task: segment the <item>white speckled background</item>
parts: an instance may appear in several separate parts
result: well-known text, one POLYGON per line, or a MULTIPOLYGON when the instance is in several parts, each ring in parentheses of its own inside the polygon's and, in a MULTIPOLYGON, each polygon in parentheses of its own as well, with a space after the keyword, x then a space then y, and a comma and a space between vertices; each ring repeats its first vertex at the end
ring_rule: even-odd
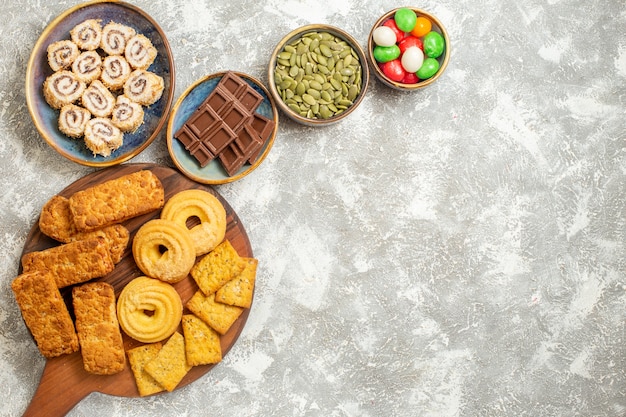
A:
MULTIPOLYGON (((434 12, 446 26, 452 39, 451 61, 441 81, 413 95, 391 91, 373 79, 362 106, 344 122, 324 129, 305 128, 282 117, 274 148, 264 163, 248 177, 217 189, 240 215, 260 264, 255 300, 247 326, 231 352, 209 374, 182 390, 145 399, 128 399, 92 394, 76 406, 69 416, 617 416, 626 416, 626 5, 623 1, 543 0, 451 0, 404 3, 384 0, 221 2, 133 0, 161 24, 171 44, 177 68, 176 98, 196 79, 213 72, 230 69, 244 72, 267 82, 266 68, 273 45, 288 31, 307 23, 328 23, 348 31, 365 46, 370 27, 386 10, 409 4, 434 12)), ((0 416, 18 416, 27 408, 45 365, 23 323, 10 289, 25 239, 45 200, 92 170, 72 163, 56 154, 37 134, 25 105, 24 78, 30 50, 49 21, 76 2, 29 2, 0 3, 0 283, 0 416)), ((171 164, 163 134, 146 151, 131 161, 171 164)))

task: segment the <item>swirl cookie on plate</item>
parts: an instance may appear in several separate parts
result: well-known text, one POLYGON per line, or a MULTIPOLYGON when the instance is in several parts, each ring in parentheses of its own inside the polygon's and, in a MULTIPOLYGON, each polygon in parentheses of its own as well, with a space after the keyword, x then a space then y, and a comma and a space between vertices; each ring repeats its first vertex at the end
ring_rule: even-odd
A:
POLYGON ((147 69, 155 62, 158 52, 151 40, 131 27, 114 21, 105 24, 99 19, 87 19, 72 28, 69 33, 70 38, 51 43, 47 49, 48 65, 54 72, 46 78, 43 87, 45 100, 53 109, 62 109, 59 116, 58 129, 69 138, 84 139, 85 146, 96 156, 108 157, 124 145, 124 133, 133 132, 143 123, 144 115, 143 107, 152 105, 161 99, 165 86, 163 77, 147 69))

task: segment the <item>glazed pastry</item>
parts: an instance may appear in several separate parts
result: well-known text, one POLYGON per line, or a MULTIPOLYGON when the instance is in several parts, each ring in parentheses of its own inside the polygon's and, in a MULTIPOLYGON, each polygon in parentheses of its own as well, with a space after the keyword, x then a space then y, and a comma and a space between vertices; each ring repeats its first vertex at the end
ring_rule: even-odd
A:
POLYGON ((47 49, 48 63, 53 71, 57 71, 70 68, 75 59, 77 58, 80 53, 78 46, 73 42, 69 40, 62 40, 50 44, 47 49))
POLYGON ((81 50, 95 50, 100 46, 102 35, 102 29, 100 20, 96 19, 89 19, 75 26, 70 32, 71 39, 81 50))
POLYGON ((115 106, 112 112, 112 123, 124 132, 133 132, 144 122, 144 112, 143 107, 139 104, 130 100, 124 94, 117 97, 115 106))
POLYGON ((102 70, 102 60, 100 56, 97 52, 92 50, 93 51, 84 51, 76 58, 72 65, 72 71, 74 72, 78 79, 88 84, 100 77, 102 70))
POLYGON ((151 277, 170 283, 175 283, 186 277, 193 266, 196 258, 193 242, 188 233, 187 228, 172 221, 161 219, 153 219, 143 224, 136 233, 132 246, 132 251, 136 264, 143 273, 151 277))
POLYGON ((112 55, 104 58, 102 67, 101 80, 105 86, 112 91, 116 91, 122 89, 124 85, 131 73, 131 67, 123 56, 112 55))
POLYGON ((94 156, 99 154, 105 157, 110 156, 111 152, 119 148, 123 143, 123 133, 112 123, 111 119, 97 117, 88 121, 85 128, 84 139, 86 146, 93 152, 94 156))
POLYGON ((157 51, 150 40, 145 36, 141 34, 137 34, 130 39, 127 44, 125 50, 125 56, 129 63, 133 69, 147 69, 154 61, 157 55, 157 51))
POLYGON ((103 27, 100 48, 109 55, 123 55, 128 41, 137 33, 133 28, 114 22, 110 22, 103 27))
POLYGON ((106 117, 110 116, 115 105, 115 98, 111 92, 107 89, 101 81, 95 79, 85 90, 81 98, 82 105, 96 117, 106 117))
POLYGON ((44 95, 45 99, 50 106, 59 110, 64 105, 73 103, 81 97, 86 88, 86 84, 78 79, 72 71, 62 70, 54 73, 47 78, 44 83, 44 95))
POLYGON ((124 85, 124 94, 130 99, 142 105, 148 106, 159 100, 164 90, 164 82, 163 78, 151 72, 143 70, 134 70, 124 85))
POLYGON ((83 136, 86 124, 91 118, 91 113, 85 108, 72 104, 68 104, 61 107, 58 123, 59 130, 69 137, 78 138, 83 136))
POLYGON ((183 308, 181 299, 174 287, 169 284, 146 276, 142 276, 134 279, 124 287, 117 301, 117 314, 119 323, 123 331, 132 338, 144 343, 154 343, 164 340, 175 332, 181 320, 183 308))
POLYGON ((188 219, 197 218, 200 220, 200 224, 196 225, 188 230, 194 244, 196 257, 208 253, 224 240, 226 229, 226 212, 221 202, 210 192, 198 189, 192 189, 179 192, 170 198, 165 205, 161 214, 161 218, 173 221, 187 228, 188 219))

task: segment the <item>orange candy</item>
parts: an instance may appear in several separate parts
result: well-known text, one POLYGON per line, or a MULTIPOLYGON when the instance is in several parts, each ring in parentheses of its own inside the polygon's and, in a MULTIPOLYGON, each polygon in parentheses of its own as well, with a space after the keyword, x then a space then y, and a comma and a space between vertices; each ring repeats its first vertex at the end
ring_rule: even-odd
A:
POLYGON ((421 16, 417 18, 416 23, 413 29, 411 30, 411 34, 416 37, 420 37, 424 36, 431 31, 432 25, 431 21, 427 18, 421 16))

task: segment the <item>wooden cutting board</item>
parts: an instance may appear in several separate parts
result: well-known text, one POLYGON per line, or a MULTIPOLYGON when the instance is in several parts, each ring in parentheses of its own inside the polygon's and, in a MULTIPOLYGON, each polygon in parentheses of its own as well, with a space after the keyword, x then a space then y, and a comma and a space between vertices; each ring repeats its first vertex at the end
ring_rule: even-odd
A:
MULTIPOLYGON (((80 352, 47 360, 39 385, 23 416, 35 416, 44 415, 48 417, 63 416, 88 394, 95 392, 124 397, 139 397, 134 378, 128 363, 123 371, 115 375, 107 376, 93 375, 84 371, 80 352)), ((202 189, 213 193, 223 203, 227 216, 227 226, 226 237, 242 257, 254 257, 246 231, 232 208, 212 187, 194 182, 171 168, 153 164, 125 164, 94 172, 76 181, 59 193, 67 198, 75 192, 111 179, 143 169, 148 169, 158 176, 164 187, 166 201, 177 192, 189 189, 202 189)), ((130 232, 130 241, 122 260, 111 273, 99 279, 113 285, 117 296, 128 282, 143 274, 136 265, 132 256, 131 245, 135 233, 143 223, 160 215, 160 210, 123 222, 130 232)), ((36 222, 29 233, 22 254, 47 248, 60 244, 41 233, 36 222)), ((224 356, 234 344, 245 326, 249 313, 247 308, 226 334, 221 337, 221 347, 224 356)), ((174 285, 184 304, 199 288, 189 275, 188 277, 174 285)), ((207 373, 214 365, 194 366, 176 388, 185 387, 207 373)), ((125 348, 129 349, 142 344, 123 334, 125 348)), ((71 287, 60 290, 71 312, 71 287)))

